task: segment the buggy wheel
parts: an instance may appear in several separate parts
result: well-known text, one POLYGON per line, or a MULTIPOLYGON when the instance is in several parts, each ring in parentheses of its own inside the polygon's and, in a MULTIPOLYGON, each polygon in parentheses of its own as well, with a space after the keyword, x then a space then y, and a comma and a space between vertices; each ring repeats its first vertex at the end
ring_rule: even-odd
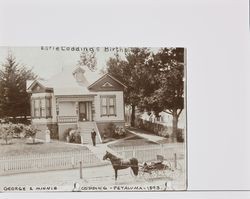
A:
MULTIPOLYGON (((143 177, 144 169, 141 165, 139 165, 138 170, 138 177, 141 178, 143 177)), ((133 174, 134 176, 133 171, 130 171, 132 172, 132 176, 133 174)))
POLYGON ((142 173, 141 177, 146 181, 148 181, 152 180, 152 172, 150 171, 145 171, 145 169, 142 173))
POLYGON ((157 178, 159 177, 160 173, 160 171, 156 169, 154 169, 153 171, 152 169, 151 175, 152 179, 157 178))
POLYGON ((164 166, 160 171, 159 173, 161 177, 170 177, 170 174, 172 174, 172 165, 170 161, 164 161, 164 166))
POLYGON ((169 177, 173 179, 174 180, 178 178, 183 172, 181 164, 177 162, 176 166, 174 162, 173 161, 171 168, 169 177))
POLYGON ((143 169, 139 169, 138 174, 139 177, 142 178, 144 174, 143 169))

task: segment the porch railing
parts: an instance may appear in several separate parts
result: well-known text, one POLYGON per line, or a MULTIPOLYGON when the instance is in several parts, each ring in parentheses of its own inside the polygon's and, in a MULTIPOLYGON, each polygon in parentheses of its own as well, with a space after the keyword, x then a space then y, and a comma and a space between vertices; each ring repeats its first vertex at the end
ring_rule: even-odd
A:
POLYGON ((78 117, 76 116, 58 116, 57 121, 58 119, 58 123, 76 123, 78 119, 78 117))

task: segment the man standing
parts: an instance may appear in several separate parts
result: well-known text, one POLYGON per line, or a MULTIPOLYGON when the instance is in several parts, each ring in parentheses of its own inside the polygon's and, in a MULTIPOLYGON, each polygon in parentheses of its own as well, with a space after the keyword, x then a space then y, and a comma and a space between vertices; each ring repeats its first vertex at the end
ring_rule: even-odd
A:
POLYGON ((96 133, 94 129, 92 129, 91 134, 92 142, 94 147, 96 144, 96 133))

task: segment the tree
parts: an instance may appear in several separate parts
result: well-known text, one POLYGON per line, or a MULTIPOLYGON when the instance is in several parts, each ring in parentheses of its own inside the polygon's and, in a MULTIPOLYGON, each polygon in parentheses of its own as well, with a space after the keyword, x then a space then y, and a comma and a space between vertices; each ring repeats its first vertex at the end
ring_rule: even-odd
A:
POLYGON ((30 102, 28 93, 26 91, 26 80, 35 79, 36 75, 32 71, 32 69, 28 69, 16 62, 15 57, 11 54, 9 54, 6 59, 5 63, 2 64, 2 68, 0 71, 0 117, 14 117, 14 121, 17 116, 26 116, 30 114, 30 102))
POLYGON ((160 112, 164 111, 165 112, 172 115, 173 119, 172 121, 173 129, 172 135, 175 137, 178 129, 178 119, 184 107, 184 84, 183 80, 184 76, 184 48, 163 48, 154 53, 146 48, 132 48, 126 55, 124 60, 117 55, 116 58, 110 58, 107 64, 108 66, 108 72, 126 85, 128 89, 125 89, 125 102, 127 105, 131 105, 132 109, 131 118, 131 126, 134 126, 135 112, 135 106, 142 112, 145 111, 154 111, 157 118, 160 112))
POLYGON ((158 89, 153 90, 150 95, 145 97, 142 106, 148 110, 152 110, 158 113, 163 111, 173 116, 172 123, 173 131, 172 136, 176 137, 178 126, 178 120, 181 113, 184 107, 184 80, 183 82, 184 76, 184 48, 162 48, 159 52, 155 54, 151 61, 152 67, 155 68, 155 76, 158 80, 158 89))
POLYGON ((82 52, 80 56, 80 60, 78 61, 78 65, 81 66, 87 66, 91 71, 95 71, 97 69, 96 67, 97 63, 96 56, 95 52, 91 51, 87 52, 82 52))
POLYGON ((9 123, 10 124, 1 124, 0 127, 0 134, 2 138, 5 142, 6 145, 10 143, 7 142, 12 139, 13 135, 13 124, 9 123))
POLYGON ((144 68, 146 61, 150 55, 150 51, 146 48, 131 48, 126 54, 124 59, 122 59, 117 53, 115 57, 116 58, 110 58, 107 63, 108 69, 108 73, 109 73, 120 81, 124 83, 127 87, 124 92, 124 100, 126 105, 130 105, 132 109, 131 116, 131 126, 135 126, 135 112, 136 108, 139 104, 143 96, 142 95, 144 91, 146 85, 143 83, 145 79, 144 80, 145 76, 144 68))
POLYGON ((28 138, 32 138, 33 144, 35 143, 36 133, 37 135, 38 129, 36 129, 36 128, 31 126, 31 125, 27 126, 25 128, 25 137, 28 138))

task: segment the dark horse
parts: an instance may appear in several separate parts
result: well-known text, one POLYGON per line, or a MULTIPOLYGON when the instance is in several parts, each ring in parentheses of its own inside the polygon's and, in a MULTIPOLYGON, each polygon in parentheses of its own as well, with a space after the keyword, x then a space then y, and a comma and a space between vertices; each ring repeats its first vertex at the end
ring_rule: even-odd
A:
POLYGON ((138 174, 138 168, 139 170, 138 164, 138 160, 136 158, 132 158, 128 160, 124 160, 120 158, 117 157, 109 152, 106 152, 105 156, 104 154, 103 160, 109 159, 110 160, 115 171, 115 180, 117 180, 118 170, 120 170, 125 169, 131 167, 132 170, 135 176, 139 175, 138 174))

